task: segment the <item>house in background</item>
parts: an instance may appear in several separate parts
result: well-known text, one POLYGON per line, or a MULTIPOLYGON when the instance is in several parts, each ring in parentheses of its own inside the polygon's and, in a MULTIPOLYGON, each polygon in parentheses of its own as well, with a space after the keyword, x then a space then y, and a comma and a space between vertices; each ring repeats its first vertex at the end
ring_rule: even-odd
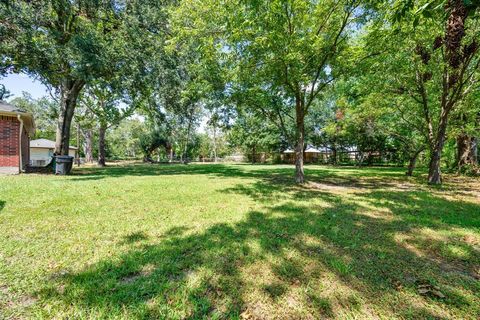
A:
MULTIPOLYGON (((48 165, 52 159, 54 154, 55 146, 55 142, 50 140, 44 139, 38 139, 30 141, 30 166, 35 167, 43 167, 48 165)), ((69 156, 75 157, 77 152, 78 147, 73 146, 69 146, 69 156)))
POLYGON ((318 163, 321 159, 323 162, 323 158, 321 158, 322 153, 321 152, 321 151, 316 148, 310 146, 306 148, 306 149, 304 152, 304 159, 305 163, 318 163))
POLYGON ((289 163, 294 164, 295 162, 295 151, 291 149, 287 149, 281 153, 281 161, 284 163, 289 163))
POLYGON ((29 163, 29 140, 35 133, 35 126, 32 114, 29 113, 3 101, 0 101, 0 173, 15 174, 24 171, 29 163))
MULTIPOLYGON (((304 163, 327 163, 332 152, 325 147, 320 149, 318 149, 312 146, 308 146, 304 152, 304 163)), ((287 163, 295 163, 295 151, 291 149, 287 149, 281 153, 281 158, 282 162, 287 163)))

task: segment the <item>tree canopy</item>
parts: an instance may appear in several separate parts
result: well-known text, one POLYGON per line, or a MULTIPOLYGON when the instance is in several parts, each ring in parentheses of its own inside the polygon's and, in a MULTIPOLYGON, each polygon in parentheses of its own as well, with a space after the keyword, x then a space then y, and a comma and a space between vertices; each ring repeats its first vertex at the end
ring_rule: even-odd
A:
MULTIPOLYGON (((295 149, 296 182, 304 183, 304 150, 311 145, 330 151, 329 163, 342 163, 341 153, 352 152, 354 164, 373 164, 373 155, 398 164, 408 164, 407 174, 411 175, 418 161, 429 167, 429 183, 441 183, 441 167, 462 172, 478 171, 479 85, 479 1, 449 0, 398 0, 394 1, 340 0, 237 1, 199 0, 166 1, 160 0, 106 1, 98 0, 79 1, 45 0, 36 2, 12 1, 0 2, 0 74, 22 72, 40 80, 52 90, 55 101, 34 101, 26 96, 14 101, 37 114, 46 137, 51 135, 52 122, 56 122, 57 153, 64 155, 69 146, 72 118, 84 139, 91 159, 93 141, 98 142, 99 163, 104 164, 110 149, 136 155, 143 150, 144 158, 152 161, 152 154, 165 147, 169 158, 216 157, 218 152, 241 150, 255 161, 257 152, 279 153, 287 149, 295 149), (110 142, 109 133, 116 137, 131 137, 130 148, 114 148, 110 142), (124 136, 116 131, 125 122, 124 129, 133 130, 124 136)), ((2 87, 2 95, 8 97, 6 88, 2 87)))

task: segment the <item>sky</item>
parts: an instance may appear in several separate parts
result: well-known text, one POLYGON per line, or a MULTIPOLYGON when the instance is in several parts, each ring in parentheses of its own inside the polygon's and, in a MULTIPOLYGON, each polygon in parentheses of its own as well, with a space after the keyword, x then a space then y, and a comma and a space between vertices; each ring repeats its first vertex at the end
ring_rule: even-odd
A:
POLYGON ((6 88, 13 95, 9 99, 16 97, 21 97, 23 91, 30 93, 32 97, 36 99, 40 98, 49 94, 47 87, 37 80, 35 80, 24 74, 10 74, 5 77, 0 79, 0 84, 3 84, 6 88))

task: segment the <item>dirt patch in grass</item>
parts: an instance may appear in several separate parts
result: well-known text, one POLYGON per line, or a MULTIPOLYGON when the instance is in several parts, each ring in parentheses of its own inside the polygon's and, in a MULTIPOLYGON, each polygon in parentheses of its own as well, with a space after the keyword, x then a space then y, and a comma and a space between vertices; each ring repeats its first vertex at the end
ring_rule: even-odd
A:
POLYGON ((155 265, 151 264, 145 264, 140 271, 136 272, 134 272, 128 275, 121 278, 120 281, 121 284, 130 284, 142 278, 149 277, 155 270, 155 265))

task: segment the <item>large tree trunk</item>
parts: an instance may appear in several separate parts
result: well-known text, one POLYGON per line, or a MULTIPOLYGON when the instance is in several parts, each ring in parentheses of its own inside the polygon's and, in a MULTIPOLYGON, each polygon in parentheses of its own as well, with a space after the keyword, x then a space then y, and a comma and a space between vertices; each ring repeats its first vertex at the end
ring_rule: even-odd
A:
POLYGON ((101 123, 99 127, 98 147, 98 165, 102 167, 106 166, 106 161, 105 136, 107 127, 105 124, 101 123))
POLYGON ((478 162, 477 161, 477 142, 476 138, 462 133, 457 138, 457 167, 459 172, 463 170, 461 169, 466 166, 476 166, 478 162))
POLYGON ((337 164, 337 148, 335 142, 332 147, 332 164, 335 165, 337 164))
POLYGON ((422 148, 420 148, 412 154, 409 160, 409 166, 408 164, 406 175, 408 176, 412 176, 413 174, 413 172, 416 166, 416 162, 417 162, 419 156, 424 149, 422 148))
POLYGON ((252 164, 255 164, 256 162, 256 147, 257 146, 253 145, 252 150, 252 164))
POLYGON ((297 95, 296 100, 296 136, 295 157, 295 179, 296 183, 302 184, 305 182, 304 169, 304 142, 305 136, 304 123, 305 111, 302 98, 300 95, 297 95))
POLYGON ((84 142, 85 162, 87 163, 92 163, 93 161, 93 134, 91 129, 88 129, 83 133, 84 137, 84 142))
POLYGON ((450 68, 446 69, 448 73, 444 77, 441 112, 438 130, 435 138, 433 147, 431 150, 428 180, 429 184, 442 184, 441 169, 441 157, 444 145, 449 114, 454 107, 455 102, 448 99, 451 89, 458 87, 459 68, 462 62, 462 40, 465 35, 465 21, 468 15, 468 11, 463 0, 449 0, 445 8, 449 15, 446 26, 445 33, 445 57, 450 68))
POLYGON ((56 137, 55 154, 58 155, 68 155, 69 151, 69 145, 71 124, 75 109, 78 97, 85 83, 81 80, 75 80, 67 79, 62 82, 60 88, 60 107, 57 125, 56 137))
POLYGON ((441 158, 442 150, 441 150, 437 148, 431 151, 431 152, 429 168, 428 183, 431 184, 440 184, 442 183, 441 170, 440 164, 441 158))
POLYGON ((448 121, 448 117, 449 113, 443 108, 442 109, 441 117, 437 133, 434 146, 431 150, 430 159, 428 181, 429 184, 442 184, 441 169, 441 158, 445 140, 446 136, 446 130, 448 121))
POLYGON ((457 146, 457 167, 459 171, 463 168, 462 167, 469 164, 469 158, 471 145, 470 142, 470 138, 467 134, 462 133, 457 136, 456 140, 457 146))

